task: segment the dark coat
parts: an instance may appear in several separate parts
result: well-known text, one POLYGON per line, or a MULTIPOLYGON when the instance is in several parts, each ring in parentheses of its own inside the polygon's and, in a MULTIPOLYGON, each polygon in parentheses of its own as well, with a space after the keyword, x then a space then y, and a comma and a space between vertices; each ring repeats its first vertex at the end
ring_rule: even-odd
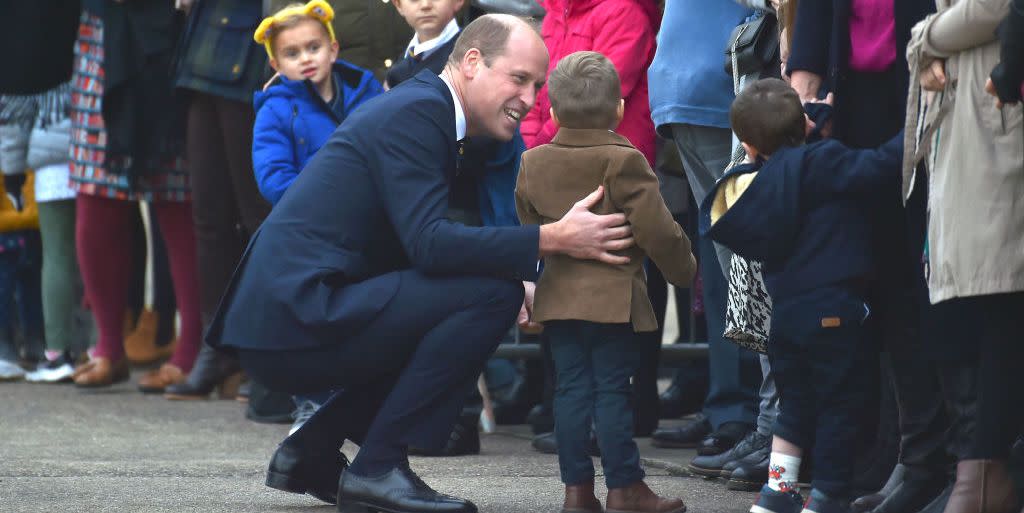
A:
POLYGON ((457 37, 457 35, 444 44, 436 48, 425 58, 419 59, 407 56, 396 63, 387 71, 387 86, 394 87, 417 74, 424 69, 428 69, 432 71, 436 74, 440 74, 444 67, 454 47, 457 37))
POLYGON ((0 19, 5 21, 4 28, 0 33, 0 48, 6 48, 4 70, 0 75, 0 94, 25 95, 41 93, 70 80, 73 63, 73 50, 81 9, 79 2, 75 0, 35 0, 31 2, 13 1, 0 3, 0 19))
POLYGON ((341 114, 334 112, 321 98, 309 80, 293 81, 281 76, 267 90, 255 93, 254 102, 256 116, 253 132, 253 161, 256 180, 260 192, 272 205, 276 204, 298 174, 353 109, 384 91, 370 71, 339 60, 333 64, 333 76, 340 89, 341 114))
POLYGON ((261 87, 267 75, 267 56, 264 48, 253 40, 253 33, 262 19, 260 2, 249 0, 204 0, 195 3, 190 12, 176 71, 176 87, 247 103, 251 101, 253 93, 261 87))
POLYGON ((112 170, 124 170, 132 184, 138 176, 163 168, 163 164, 184 153, 184 107, 180 99, 174 95, 171 68, 176 45, 181 34, 182 21, 180 13, 169 3, 162 0, 138 0, 124 3, 108 2, 103 11, 104 82, 103 87, 103 117, 107 133, 107 157, 129 156, 128 166, 108 166, 112 170))
POLYGON ((779 301, 816 288, 847 283, 866 285, 874 270, 871 235, 870 197, 882 188, 896 186, 902 160, 902 132, 879 149, 853 150, 833 140, 779 149, 766 161, 734 167, 719 180, 709 193, 700 208, 699 228, 702 235, 708 236, 745 258, 762 261, 766 288, 774 301, 779 301), (741 184, 738 198, 727 200, 726 189, 740 183, 736 178, 752 173, 756 174, 744 190, 741 184))
POLYGON ((388 304, 400 285, 398 270, 413 269, 432 275, 481 275, 519 280, 535 278, 539 238, 537 227, 468 227, 446 220, 449 184, 457 169, 454 103, 446 85, 435 75, 424 71, 406 84, 369 101, 353 112, 309 163, 254 235, 228 286, 205 340, 212 345, 267 350, 311 348, 335 343, 362 328, 388 304))
MULTIPOLYGON (((848 72, 848 58, 850 51, 850 40, 849 25, 852 0, 809 0, 799 2, 790 55, 787 64, 787 73, 799 70, 813 72, 823 78, 823 89, 835 93, 837 103, 843 101, 843 85, 848 72)), ((935 0, 894 0, 896 51, 896 60, 893 65, 898 69, 907 70, 907 64, 905 55, 911 28, 928 14, 935 11, 935 0)), ((895 116, 903 117, 904 112, 893 112, 895 116)))

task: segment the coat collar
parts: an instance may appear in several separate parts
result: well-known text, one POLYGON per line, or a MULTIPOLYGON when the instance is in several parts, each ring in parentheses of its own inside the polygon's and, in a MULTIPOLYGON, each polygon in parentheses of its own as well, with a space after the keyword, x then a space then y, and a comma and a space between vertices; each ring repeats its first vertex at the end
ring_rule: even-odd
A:
POLYGON ((623 146, 633 148, 633 145, 624 137, 610 130, 594 129, 577 129, 561 127, 552 140, 552 144, 576 147, 584 147, 608 145, 612 145, 623 146))

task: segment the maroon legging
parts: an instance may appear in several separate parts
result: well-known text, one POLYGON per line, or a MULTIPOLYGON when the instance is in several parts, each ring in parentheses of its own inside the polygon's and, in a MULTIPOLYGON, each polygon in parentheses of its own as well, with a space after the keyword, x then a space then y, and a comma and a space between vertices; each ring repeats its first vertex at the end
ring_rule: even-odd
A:
MULTIPOLYGON (((139 208, 134 201, 125 201, 82 194, 77 197, 76 239, 78 259, 88 301, 92 309, 100 333, 94 355, 116 361, 124 357, 123 336, 123 325, 132 265, 131 247, 133 234, 129 209, 139 208)), ((167 249, 173 286, 181 321, 178 343, 170 362, 186 373, 190 371, 201 344, 201 322, 199 310, 199 290, 195 235, 190 202, 157 201, 150 204, 167 249)))

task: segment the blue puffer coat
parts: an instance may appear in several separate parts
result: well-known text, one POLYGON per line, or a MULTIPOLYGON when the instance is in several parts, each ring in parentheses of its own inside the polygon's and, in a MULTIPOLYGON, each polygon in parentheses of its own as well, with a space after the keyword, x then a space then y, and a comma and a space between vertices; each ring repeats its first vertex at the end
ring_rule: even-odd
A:
POLYGON ((340 93, 343 104, 341 116, 332 111, 316 92, 310 80, 294 81, 280 77, 264 91, 255 93, 254 105, 257 112, 254 126, 253 143, 253 162, 257 184, 262 195, 272 204, 276 204, 304 166, 356 106, 384 92, 382 86, 369 71, 338 59, 333 66, 333 72, 341 89, 340 93))

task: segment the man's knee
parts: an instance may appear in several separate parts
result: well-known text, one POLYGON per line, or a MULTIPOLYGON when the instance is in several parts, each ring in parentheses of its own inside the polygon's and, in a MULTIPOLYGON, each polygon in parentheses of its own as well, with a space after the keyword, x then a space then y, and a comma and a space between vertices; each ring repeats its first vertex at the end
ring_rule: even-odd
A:
POLYGON ((487 278, 482 280, 479 286, 479 296, 482 301, 501 312, 512 312, 513 315, 517 314, 523 303, 524 299, 524 290, 522 282, 502 279, 487 278))

